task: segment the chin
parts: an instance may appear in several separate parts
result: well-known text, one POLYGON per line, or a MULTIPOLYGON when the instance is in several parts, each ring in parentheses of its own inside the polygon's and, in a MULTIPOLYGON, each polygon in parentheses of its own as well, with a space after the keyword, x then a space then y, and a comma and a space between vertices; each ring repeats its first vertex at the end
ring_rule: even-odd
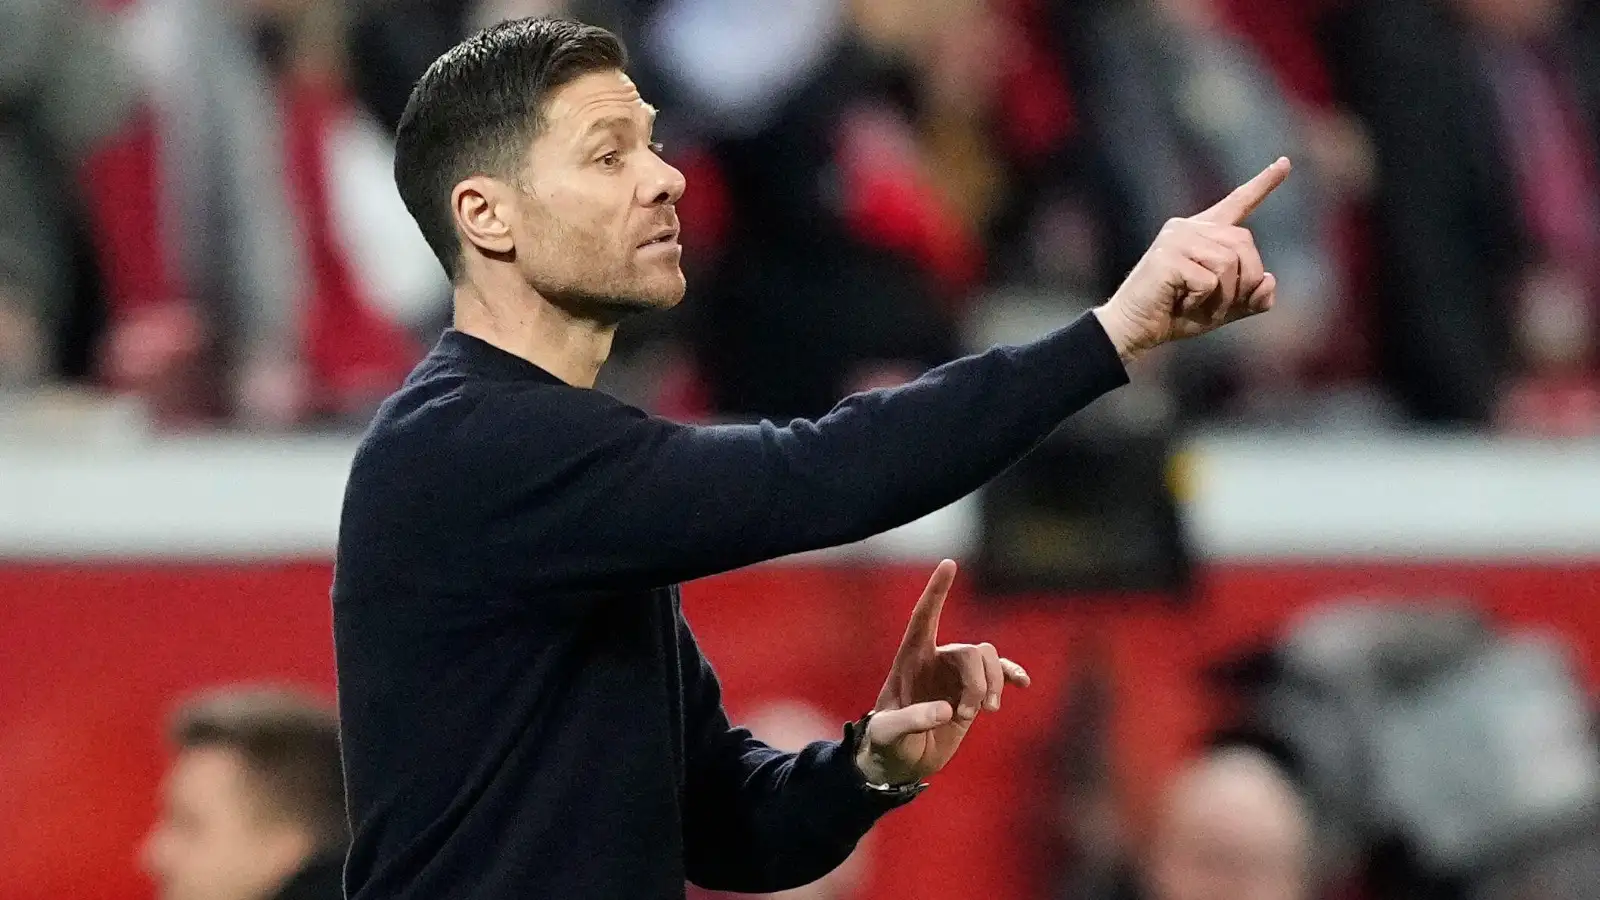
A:
POLYGON ((669 276, 636 280, 629 283, 596 286, 580 290, 537 288, 541 294, 555 304, 579 315, 606 321, 619 321, 641 313, 670 309, 678 305, 685 295, 686 283, 681 271, 669 276))
POLYGON ((684 298, 686 291, 686 281, 680 273, 675 283, 658 298, 655 308, 662 309, 671 309, 680 304, 684 298))
POLYGON ((632 290, 622 293, 616 303, 620 306, 638 311, 665 310, 673 308, 680 304, 686 294, 686 280, 681 270, 676 270, 669 276, 651 278, 634 286, 632 290))

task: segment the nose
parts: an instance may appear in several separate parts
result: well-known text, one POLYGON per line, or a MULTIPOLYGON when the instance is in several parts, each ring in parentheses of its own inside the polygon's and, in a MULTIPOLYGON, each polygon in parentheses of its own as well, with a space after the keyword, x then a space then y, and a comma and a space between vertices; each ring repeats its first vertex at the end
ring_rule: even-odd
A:
POLYGON ((663 159, 652 155, 654 164, 648 177, 644 179, 641 185, 642 200, 645 206, 658 206, 677 203, 682 197, 686 189, 686 179, 682 173, 663 159))
POLYGON ((143 839, 137 850, 137 862, 141 870, 147 874, 152 875, 158 874, 160 867, 160 828, 153 828, 143 839))

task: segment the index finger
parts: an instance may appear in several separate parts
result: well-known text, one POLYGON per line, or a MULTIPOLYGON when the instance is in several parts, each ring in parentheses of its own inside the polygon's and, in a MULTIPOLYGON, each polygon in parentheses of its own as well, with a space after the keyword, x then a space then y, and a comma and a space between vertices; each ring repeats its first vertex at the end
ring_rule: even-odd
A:
POLYGON ((1237 188, 1226 197, 1205 211, 1193 217, 1195 220, 1218 224, 1240 226, 1290 174, 1291 164, 1287 157, 1281 157, 1249 181, 1237 188))
POLYGON ((958 568, 952 560, 946 559, 939 563, 913 610, 902 644, 902 649, 924 644, 931 646, 935 645, 939 619, 943 604, 953 583, 958 568))

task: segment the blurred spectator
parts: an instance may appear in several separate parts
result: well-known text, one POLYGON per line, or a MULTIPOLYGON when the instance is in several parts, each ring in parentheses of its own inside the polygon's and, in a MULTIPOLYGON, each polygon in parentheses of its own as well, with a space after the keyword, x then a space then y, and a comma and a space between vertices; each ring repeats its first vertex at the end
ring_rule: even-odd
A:
POLYGON ((1340 93, 1325 36, 1329 20, 1358 0, 1301 0, 1292 4, 1273 0, 1218 0, 1227 8, 1232 31, 1249 42, 1271 68, 1297 113, 1304 159, 1317 174, 1322 194, 1334 223, 1333 244, 1338 258, 1341 293, 1330 313, 1339 326, 1326 330, 1319 357, 1311 366, 1310 380, 1320 388, 1355 389, 1370 400, 1382 402, 1381 394, 1370 389, 1376 374, 1373 346, 1374 310, 1371 302, 1372 260, 1370 206, 1377 174, 1370 133, 1340 93))
POLYGON ((716 411, 737 416, 819 415, 846 393, 864 385, 902 380, 957 354, 954 321, 939 299, 970 284, 977 248, 929 188, 908 118, 887 87, 884 62, 868 50, 854 28, 852 3, 818 0, 770 5, 715 0, 666 0, 655 5, 632 46, 645 72, 659 72, 660 106, 676 111, 681 130, 697 136, 705 150, 687 170, 692 179, 683 212, 689 248, 700 270, 684 314, 695 318, 689 332, 716 411), (698 231, 694 204, 711 207, 724 223, 716 235, 698 231))
POLYGON ((437 57, 467 35, 466 21, 472 4, 467 0, 356 0, 351 7, 349 39, 352 87, 358 97, 388 135, 395 132, 415 82, 437 57))
MULTIPOLYGON (((190 0, 141 0, 129 27, 149 90, 152 126, 138 137, 142 161, 102 187, 102 203, 127 195, 151 197, 141 228, 126 229, 123 235, 158 235, 158 243, 141 263, 161 270, 137 280, 138 293, 120 297, 109 369, 116 380, 161 393, 162 383, 197 365, 225 388, 213 404, 251 424, 283 426, 323 417, 359 419, 414 365, 424 336, 447 316, 448 287, 392 184, 390 139, 347 95, 342 5, 335 0, 247 0, 221 5, 190 0)), ((178 398, 203 408, 206 398, 178 398)), ((112 252, 123 261, 140 255, 112 252)))
POLYGON ((1361 4, 1345 21, 1339 37, 1351 99, 1373 128, 1380 169, 1377 203, 1382 293, 1379 332, 1388 381, 1414 417, 1432 423, 1483 426, 1518 418, 1530 396, 1575 390, 1591 429, 1600 418, 1592 387, 1600 292, 1600 134, 1600 49, 1591 15, 1571 16, 1562 0, 1391 0, 1361 4))
POLYGON ((297 693, 279 689, 242 687, 220 690, 194 699, 181 710, 171 733, 179 752, 165 781, 163 813, 142 847, 142 864, 156 881, 160 900, 337 900, 342 897, 342 869, 348 838, 337 721, 332 708, 297 693))
POLYGON ((78 306, 100 302, 87 295, 98 287, 85 253, 87 228, 85 206, 77 188, 78 168, 98 142, 117 129, 131 108, 132 82, 106 17, 77 3, 58 0, 8 0, 0 5, 0 208, 6 211, 0 219, 0 388, 37 381, 55 372, 57 336, 78 306))
POLYGON ((1050 896, 1056 900, 1109 900, 1120 896, 1129 846, 1125 804, 1119 794, 1116 776, 1116 752, 1112 737, 1115 685, 1106 644, 1091 633, 1069 679, 1064 712, 1058 719, 1058 754, 1052 766, 1060 794, 1047 809, 1048 821, 1040 847, 1057 881, 1050 896))
POLYGON ((1159 813, 1142 882, 1147 900, 1306 900, 1310 897, 1311 824, 1308 811, 1291 783, 1268 757, 1251 749, 1218 749, 1189 766, 1173 783, 1159 813))
POLYGON ((1198 213, 1280 154, 1295 161, 1295 174, 1248 222, 1269 267, 1284 288, 1274 313, 1249 322, 1228 340, 1177 353, 1175 382, 1186 395, 1183 409, 1190 413, 1239 408, 1228 399, 1235 395, 1246 410, 1279 409, 1296 397, 1303 370, 1325 341, 1340 287, 1340 270, 1332 239, 1335 224, 1315 159, 1303 150, 1302 114, 1252 44, 1234 32, 1219 0, 1102 0, 1081 10, 1075 52, 1082 56, 1084 102, 1092 133, 1109 164, 1127 241, 1138 249, 1171 217, 1198 213))
MULTIPOLYGON (((757 708, 742 724, 758 739, 777 749, 787 752, 799 752, 812 742, 834 739, 842 726, 819 709, 803 701, 788 699, 765 704, 757 708)), ((828 874, 806 886, 762 896, 774 900, 850 900, 863 896, 860 892, 869 868, 873 837, 870 832, 843 863, 828 874)), ((705 891, 690 886, 690 900, 731 900, 755 896, 705 891)))
POLYGON ((1187 764, 1164 788, 1149 838, 1141 854, 1126 843, 1121 810, 1104 787, 1075 799, 1088 806, 1064 813, 1072 831, 1070 857, 1054 895, 1065 900, 1309 900, 1313 895, 1312 856, 1313 824, 1310 811, 1287 774, 1271 756, 1249 745, 1223 743, 1187 764))
POLYGON ((500 21, 527 16, 570 14, 569 4, 560 0, 351 0, 349 35, 352 86, 357 96, 386 132, 394 134, 414 84, 437 57, 471 33, 500 21))
POLYGON ((870 46, 899 69, 915 130, 916 148, 930 188, 983 255, 952 299, 960 309, 973 279, 982 276, 984 287, 1000 295, 1042 293, 1055 314, 1069 316, 1109 294, 1126 272, 1107 258, 1110 199, 1103 187, 1105 168, 1083 139, 1079 96, 1062 49, 1070 44, 1055 31, 1049 5, 1036 0, 950 1, 931 6, 906 0, 857 2, 860 31, 870 46))

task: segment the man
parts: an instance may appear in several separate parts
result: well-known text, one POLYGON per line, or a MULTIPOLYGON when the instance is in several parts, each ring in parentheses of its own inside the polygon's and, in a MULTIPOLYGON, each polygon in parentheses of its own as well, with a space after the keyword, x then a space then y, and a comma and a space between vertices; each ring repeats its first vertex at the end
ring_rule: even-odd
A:
POLYGON ((1229 749, 1212 753, 1189 766, 1172 784, 1160 813, 1145 880, 1150 900, 1306 900, 1310 895, 1310 822, 1308 812, 1292 784, 1268 757, 1253 750, 1229 749))
POLYGON ((142 846, 142 864, 156 881, 160 900, 335 900, 342 897, 341 868, 348 840, 337 723, 334 713, 323 704, 294 692, 269 688, 224 689, 192 700, 179 713, 171 734, 179 752, 166 779, 162 815, 142 846))
POLYGON ((952 756, 980 708, 998 709, 1003 687, 1027 677, 988 645, 936 646, 935 625, 956 568, 946 561, 934 572, 871 717, 797 755, 778 753, 727 722, 717 681, 681 610, 676 583, 793 553, 857 540, 946 506, 1002 471, 1074 411, 1126 380, 1122 362, 1163 341, 1202 332, 1271 305, 1275 285, 1239 222, 1289 171, 1283 160, 1198 219, 1172 222, 1117 296, 1094 314, 1036 343, 953 362, 904 387, 854 396, 816 422, 699 428, 657 420, 591 389, 621 319, 676 304, 685 292, 674 208, 685 183, 652 146, 652 113, 624 73, 625 52, 611 33, 570 21, 518 20, 493 27, 444 54, 419 81, 398 130, 396 176, 402 196, 456 286, 455 325, 380 411, 359 448, 347 485, 332 598, 353 834, 345 881, 353 898, 682 898, 685 878, 710 889, 768 893, 817 879, 843 860, 876 818, 910 798, 952 756))

